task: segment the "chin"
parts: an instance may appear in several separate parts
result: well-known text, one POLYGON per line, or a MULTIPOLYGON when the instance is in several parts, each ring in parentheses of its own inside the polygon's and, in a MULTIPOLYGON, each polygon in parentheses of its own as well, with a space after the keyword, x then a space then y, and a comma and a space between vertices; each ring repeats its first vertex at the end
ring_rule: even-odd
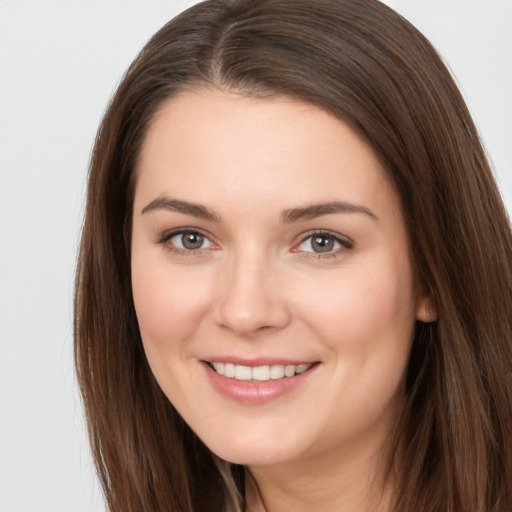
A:
POLYGON ((265 451, 252 449, 250 450, 234 450, 231 448, 224 450, 211 451, 216 455, 222 459, 234 464, 249 466, 271 465, 286 462, 292 457, 283 454, 277 454, 271 451, 267 452, 265 451))
POLYGON ((246 436, 233 437, 227 438, 225 442, 219 442, 218 439, 213 442, 207 439, 202 440, 210 450, 216 455, 222 459, 234 464, 247 465, 268 465, 280 463, 288 461, 298 456, 298 450, 294 450, 289 444, 283 446, 283 438, 276 443, 275 440, 263 439, 254 439, 248 440, 246 436))

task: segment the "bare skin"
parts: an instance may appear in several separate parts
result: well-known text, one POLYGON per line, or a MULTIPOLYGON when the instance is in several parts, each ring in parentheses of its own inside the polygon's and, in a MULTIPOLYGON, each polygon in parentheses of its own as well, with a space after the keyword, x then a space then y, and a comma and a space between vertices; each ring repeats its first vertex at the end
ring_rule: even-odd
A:
POLYGON ((380 455, 403 399, 404 378, 415 320, 426 320, 431 300, 423 294, 413 271, 408 238, 397 195, 373 151, 346 124, 314 106, 285 98, 258 100, 220 91, 201 90, 185 92, 163 105, 150 126, 138 163, 134 206, 132 248, 132 277, 134 301, 147 359, 164 393, 205 444, 222 459, 247 466, 258 486, 248 485, 249 512, 387 511, 389 490, 382 487, 380 455))

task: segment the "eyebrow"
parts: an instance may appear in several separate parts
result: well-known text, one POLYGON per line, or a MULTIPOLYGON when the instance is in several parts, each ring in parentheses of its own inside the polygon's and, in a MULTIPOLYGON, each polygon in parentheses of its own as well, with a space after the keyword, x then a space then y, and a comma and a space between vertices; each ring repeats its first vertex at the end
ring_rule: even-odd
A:
MULTIPOLYGON (((379 220, 377 216, 370 210, 363 206, 346 202, 335 201, 315 204, 285 210, 281 215, 280 219, 282 223, 293 223, 308 220, 325 215, 343 213, 354 213, 365 214, 375 221, 379 220)), ((196 203, 164 197, 158 197, 152 201, 142 209, 141 214, 145 214, 159 209, 169 210, 207 220, 215 222, 220 222, 221 218, 216 212, 202 205, 196 203)))
POLYGON ((281 221, 284 223, 290 223, 308 220, 325 215, 341 213, 354 213, 365 214, 375 221, 379 220, 378 216, 366 207, 346 202, 335 201, 333 202, 329 202, 309 205, 304 207, 289 209, 284 211, 281 216, 281 221))
POLYGON ((141 214, 145 214, 159 209, 169 210, 189 215, 211 221, 218 222, 220 221, 220 216, 208 208, 204 206, 197 204, 175 199, 171 199, 166 197, 160 197, 155 199, 142 209, 141 214))

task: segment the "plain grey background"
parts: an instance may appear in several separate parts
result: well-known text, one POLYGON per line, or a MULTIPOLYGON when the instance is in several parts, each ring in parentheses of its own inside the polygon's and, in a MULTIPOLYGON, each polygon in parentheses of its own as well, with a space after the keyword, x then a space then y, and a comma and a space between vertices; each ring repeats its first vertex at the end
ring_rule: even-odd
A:
MULTIPOLYGON (((88 162, 96 129, 107 102, 124 70, 148 38, 173 15, 196 2, 183 0, 153 0, 146 2, 133 0, 53 1, 0 0, 0 512, 99 512, 105 510, 92 467, 72 364, 72 294, 74 269, 88 162)), ((492 161, 509 210, 512 211, 512 0, 386 0, 425 33, 444 56, 456 76, 473 113, 492 161)))

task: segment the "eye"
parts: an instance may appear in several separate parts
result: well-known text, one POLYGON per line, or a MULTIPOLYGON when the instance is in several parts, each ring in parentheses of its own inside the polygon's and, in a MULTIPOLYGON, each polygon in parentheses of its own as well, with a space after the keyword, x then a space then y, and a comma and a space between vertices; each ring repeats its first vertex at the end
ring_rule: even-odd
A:
POLYGON ((309 235, 302 239, 302 240, 293 250, 293 252, 305 252, 314 253, 318 255, 336 253, 343 249, 352 249, 354 245, 352 241, 339 235, 335 235, 331 233, 317 232, 309 235))
POLYGON ((175 231, 164 236, 161 241, 163 243, 171 250, 182 252, 190 252, 199 251, 205 249, 215 248, 216 247, 205 234, 195 230, 182 230, 177 232, 175 231))

